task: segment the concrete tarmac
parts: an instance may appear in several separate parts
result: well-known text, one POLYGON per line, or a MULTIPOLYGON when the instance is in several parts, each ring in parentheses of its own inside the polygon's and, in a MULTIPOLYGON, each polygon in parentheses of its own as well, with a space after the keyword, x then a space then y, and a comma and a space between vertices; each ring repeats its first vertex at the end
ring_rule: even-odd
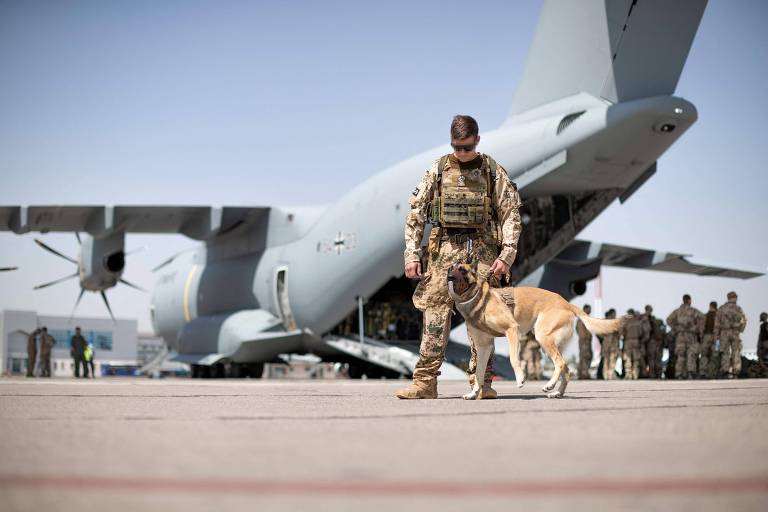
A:
POLYGON ((535 381, 518 390, 513 382, 496 382, 501 399, 469 402, 459 398, 468 388, 464 382, 441 383, 439 400, 399 401, 392 394, 408 381, 158 380, 108 378, 92 380, 56 379, 0 379, 0 510, 204 510, 242 508, 274 510, 456 510, 523 507, 535 510, 652 510, 766 510, 768 506, 768 381, 572 381, 563 400, 546 399, 535 381))

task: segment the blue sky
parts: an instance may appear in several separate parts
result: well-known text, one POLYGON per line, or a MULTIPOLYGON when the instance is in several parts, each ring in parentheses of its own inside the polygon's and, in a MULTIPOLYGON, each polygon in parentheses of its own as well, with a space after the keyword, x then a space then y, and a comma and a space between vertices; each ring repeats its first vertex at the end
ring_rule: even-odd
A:
MULTIPOLYGON (((458 112, 475 114, 482 129, 492 130, 504 120, 526 56, 540 8, 539 2, 257 2, 169 1, 96 2, 0 2, 0 204, 146 204, 283 205, 332 202, 356 184, 393 163, 445 142, 450 117, 458 112)), ((767 267, 768 178, 765 136, 768 39, 761 24, 768 15, 766 2, 712 0, 707 8, 676 93, 697 105, 700 120, 659 160, 659 173, 624 205, 614 204, 580 235, 584 238, 692 254, 702 258, 767 267)), ((603 274, 605 305, 624 309, 652 303, 663 317, 679 304, 682 293, 690 292, 701 309, 712 299, 722 302, 727 291, 735 289, 750 319, 744 348, 754 347, 759 312, 768 310, 768 277, 745 281, 606 268, 603 274)), ((35 309, 44 314, 69 314, 78 292, 76 280, 35 293, 32 286, 73 272, 73 266, 39 249, 31 240, 37 236, 67 254, 77 254, 74 235, 1 235, 0 266, 19 265, 20 271, 0 275, 0 309, 35 309)), ((181 236, 131 235, 127 247, 148 246, 146 251, 130 256, 124 278, 150 288, 155 279, 150 269, 169 255, 194 244, 181 236)), ((149 330, 149 297, 123 286, 108 292, 117 315, 138 318, 142 330, 149 330)), ((87 294, 78 310, 81 315, 104 316, 99 296, 87 294)), ((592 302, 592 285, 578 302, 592 302)))

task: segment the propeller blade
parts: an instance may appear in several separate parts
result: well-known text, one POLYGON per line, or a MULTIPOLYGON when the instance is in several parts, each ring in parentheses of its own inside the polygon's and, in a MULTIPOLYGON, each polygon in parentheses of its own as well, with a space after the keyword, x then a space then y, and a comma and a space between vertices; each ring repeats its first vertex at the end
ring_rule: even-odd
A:
POLYGON ((40 289, 71 279, 79 276, 79 272, 77 272, 73 274, 59 279, 54 281, 35 286, 33 289, 37 290, 40 289))
POLYGON ((72 318, 73 318, 77 308, 85 292, 85 288, 81 288, 81 290, 71 314, 68 320, 72 320, 72 318))
POLYGON ((38 239, 34 239, 35 242, 44 249, 52 253, 73 263, 77 265, 78 263, 77 261, 69 257, 62 254, 44 243, 38 239))
POLYGON ((0 271, 13 271, 18 269, 18 267, 0 267, 0 271))
POLYGON ((100 293, 112 319, 115 324, 117 322, 116 321, 105 293, 102 289, 100 293))
POLYGON ((145 289, 129 282, 127 280, 120 278, 119 281, 120 282, 131 287, 143 292, 147 293, 148 291, 145 289))
POLYGON ((147 246, 141 246, 139 247, 134 249, 130 251, 123 253, 126 255, 125 256, 146 250, 147 248, 147 246))
POLYGON ((194 249, 192 248, 181 251, 175 254, 157 266, 152 269, 152 272, 155 272, 160 269, 168 265, 173 262, 176 258, 183 254, 192 250, 194 249))
POLYGON ((75 232, 75 235, 79 244, 82 245, 82 242, 80 237, 79 232, 75 232))

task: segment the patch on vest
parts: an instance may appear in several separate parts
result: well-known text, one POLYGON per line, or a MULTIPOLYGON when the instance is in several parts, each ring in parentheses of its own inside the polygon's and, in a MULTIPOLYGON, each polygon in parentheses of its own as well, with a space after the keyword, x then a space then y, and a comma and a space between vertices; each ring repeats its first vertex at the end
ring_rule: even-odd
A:
POLYGON ((413 196, 417 196, 419 191, 419 189, 417 186, 412 193, 413 196))
POLYGON ((465 176, 462 175, 458 177, 457 182, 458 186, 465 186, 465 176))

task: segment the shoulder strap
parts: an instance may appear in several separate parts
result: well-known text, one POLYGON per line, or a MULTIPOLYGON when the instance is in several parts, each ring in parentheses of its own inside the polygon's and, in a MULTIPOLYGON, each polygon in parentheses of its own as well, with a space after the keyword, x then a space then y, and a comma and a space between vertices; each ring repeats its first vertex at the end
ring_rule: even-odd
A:
POLYGON ((483 155, 484 165, 486 171, 487 189, 487 196, 492 199, 494 186, 495 186, 497 167, 497 165, 494 159, 487 155, 483 155))
POLYGON ((441 157, 438 164, 437 171, 437 176, 435 190, 432 197, 439 197, 441 190, 441 183, 443 171, 446 163, 448 159, 449 155, 446 154, 441 157))

